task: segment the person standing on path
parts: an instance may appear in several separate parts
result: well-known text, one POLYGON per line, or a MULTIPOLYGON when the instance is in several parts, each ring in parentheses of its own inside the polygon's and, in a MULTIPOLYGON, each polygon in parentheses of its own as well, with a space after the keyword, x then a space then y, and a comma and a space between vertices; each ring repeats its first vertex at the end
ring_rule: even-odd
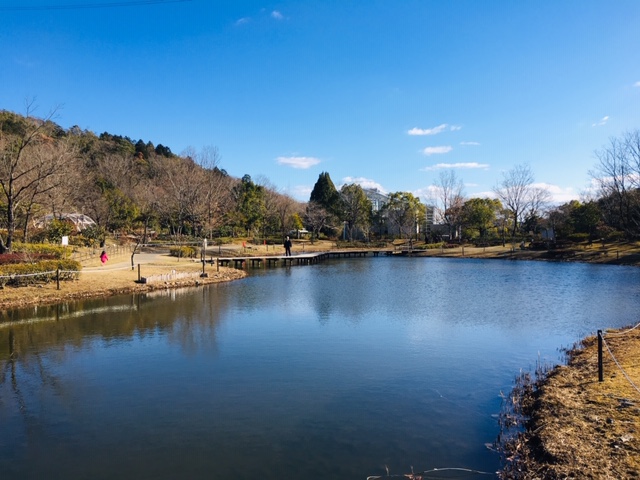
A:
POLYGON ((103 250, 100 256, 100 259, 103 266, 105 265, 108 259, 108 258, 107 254, 105 250, 103 250))
POLYGON ((285 254, 285 256, 291 256, 291 251, 292 243, 288 235, 286 238, 284 242, 285 254))

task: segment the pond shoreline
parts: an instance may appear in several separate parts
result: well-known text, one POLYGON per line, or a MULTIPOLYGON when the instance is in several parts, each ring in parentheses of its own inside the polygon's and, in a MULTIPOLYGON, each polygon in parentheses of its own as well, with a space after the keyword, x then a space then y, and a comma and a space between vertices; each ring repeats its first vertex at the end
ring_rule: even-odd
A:
MULTIPOLYGON (((26 306, 59 303, 78 299, 148 291, 152 290, 200 285, 234 280, 246 276, 246 271, 221 266, 218 270, 208 265, 209 277, 195 280, 186 280, 149 284, 136 283, 138 273, 127 267, 130 262, 128 255, 121 255, 122 258, 112 257, 109 263, 115 265, 110 268, 100 269, 98 258, 93 258, 82 264, 87 271, 81 271, 79 280, 62 282, 59 290, 51 284, 22 287, 6 287, 0 290, 0 308, 6 309, 19 308, 26 306)), ((424 249, 417 246, 409 251, 409 255, 423 257, 454 258, 471 258, 505 260, 530 260, 564 262, 577 262, 612 265, 640 266, 640 245, 624 243, 601 246, 582 246, 570 249, 544 250, 519 249, 512 246, 473 247, 464 245, 439 249, 424 249)), ((158 261, 143 265, 145 275, 150 274, 165 274, 175 270, 179 272, 196 272, 202 269, 201 263, 186 259, 164 256, 158 256, 158 261)), ((317 242, 313 243, 294 241, 293 254, 332 250, 349 250, 342 248, 336 248, 336 244, 331 242, 317 242)), ((237 246, 247 256, 263 256, 258 250, 260 246, 247 249, 237 246)), ((406 252, 407 244, 394 246, 394 252, 406 252)), ((278 254, 272 246, 270 251, 266 255, 278 254)))
MULTIPOLYGON (((512 396, 523 414, 522 433, 499 446, 506 460, 504 468, 498 475, 505 479, 560 478, 563 474, 573 478, 637 478, 640 474, 640 463, 626 460, 640 458, 640 411, 635 405, 640 405, 639 394, 627 391, 627 385, 617 382, 623 377, 615 372, 612 359, 606 369, 610 373, 603 385, 594 379, 594 337, 585 339, 568 353, 569 362, 540 375, 524 388, 516 387, 512 396)), ((225 282, 245 278, 247 271, 222 267, 218 269, 208 266, 208 277, 152 284, 137 284, 137 273, 128 268, 83 272, 77 281, 61 283, 60 291, 52 284, 17 288, 7 287, 0 291, 0 306, 5 310, 30 306, 51 304, 84 299, 225 282)), ((429 250, 413 250, 412 255, 445 258, 464 258, 577 262, 613 265, 640 266, 640 247, 621 243, 607 248, 597 247, 555 251, 536 251, 515 249, 511 247, 463 247, 429 250)), ((145 273, 193 272, 203 267, 197 262, 167 258, 156 263, 143 266, 145 273)), ((640 334, 628 336, 617 342, 623 352, 622 361, 640 356, 640 334)), ((84 265, 94 271, 92 263, 84 265)))
MULTIPOLYGON (((33 306, 48 305, 91 298, 109 297, 114 295, 140 293, 158 290, 186 287, 195 287, 231 281, 246 277, 246 271, 225 267, 217 269, 208 268, 206 277, 187 278, 149 283, 138 283, 138 273, 129 267, 116 267, 89 271, 81 271, 78 279, 60 282, 59 290, 55 282, 28 286, 14 287, 6 286, 0 290, 0 307, 4 310, 16 309, 33 306)), ((145 275, 158 275, 173 273, 190 273, 199 272, 203 269, 200 263, 174 260, 169 258, 157 263, 142 265, 145 275)))
POLYGON ((603 382, 598 381, 598 342, 596 336, 586 337, 567 352, 568 362, 546 371, 541 366, 535 374, 525 373, 519 377, 501 415, 502 438, 496 445, 503 458, 504 468, 499 474, 500 479, 575 478, 586 479, 614 478, 622 480, 639 478, 640 471, 640 393, 632 381, 640 379, 640 367, 636 364, 640 350, 640 329, 631 327, 623 330, 604 332, 608 348, 603 354, 603 382))

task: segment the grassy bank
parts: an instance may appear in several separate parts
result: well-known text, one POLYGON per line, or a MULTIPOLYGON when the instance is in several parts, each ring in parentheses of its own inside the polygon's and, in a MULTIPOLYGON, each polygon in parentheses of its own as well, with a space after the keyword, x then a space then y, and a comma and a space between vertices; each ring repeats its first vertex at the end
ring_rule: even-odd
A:
MULTIPOLYGON (((635 385, 640 385, 640 328, 621 335, 610 332, 604 337, 616 360, 606 350, 604 358, 604 382, 598 382, 596 338, 587 338, 568 353, 568 363, 546 372, 540 369, 537 376, 521 375, 500 420, 506 431, 497 444, 505 460, 505 470, 500 474, 503 479, 625 479, 640 478, 640 394, 621 370, 622 368, 635 385)), ((59 302, 73 299, 180 286, 194 282, 180 282, 156 285, 143 285, 136 283, 138 272, 130 268, 128 254, 112 255, 106 268, 101 267, 98 257, 92 256, 83 261, 83 271, 77 281, 63 283, 59 291, 54 284, 0 289, 0 306, 4 309, 28 305, 59 302)), ((537 251, 504 246, 484 247, 456 246, 452 248, 426 249, 419 244, 397 243, 385 248, 399 253, 411 248, 411 255, 459 258, 479 258, 513 260, 575 261, 615 265, 640 265, 640 246, 636 243, 623 243, 611 245, 576 245, 570 248, 537 251)), ((144 275, 174 271, 195 272, 202 268, 200 262, 161 255, 141 267, 144 275)), ((217 268, 207 265, 210 276, 198 283, 227 281, 243 277, 246 272, 230 268, 217 268)), ((343 243, 294 241, 293 253, 349 248, 343 243)), ((236 246, 238 255, 281 255, 284 251, 280 246, 240 245, 236 246)))
MULTIPOLYGON (((0 307, 4 310, 35 305, 51 304, 92 297, 103 297, 126 293, 143 292, 153 290, 216 283, 243 278, 247 272, 231 268, 206 266, 207 277, 146 284, 138 283, 138 268, 131 269, 130 253, 124 249, 120 252, 111 254, 106 265, 102 266, 98 255, 87 255, 81 262, 83 267, 77 279, 60 282, 60 288, 53 282, 17 287, 6 286, 0 290, 0 307)), ((171 272, 182 273, 196 273, 202 271, 202 264, 188 259, 181 259, 167 255, 157 255, 140 265, 141 276, 165 275, 171 272)))
POLYGON ((598 337, 588 337, 569 351, 567 365, 558 366, 547 372, 539 371, 534 379, 528 373, 520 376, 501 416, 501 423, 505 430, 498 446, 505 459, 505 468, 500 477, 506 479, 615 479, 620 480, 640 478, 640 392, 637 387, 640 383, 640 328, 626 330, 605 332, 603 351, 603 382, 598 380, 598 337))

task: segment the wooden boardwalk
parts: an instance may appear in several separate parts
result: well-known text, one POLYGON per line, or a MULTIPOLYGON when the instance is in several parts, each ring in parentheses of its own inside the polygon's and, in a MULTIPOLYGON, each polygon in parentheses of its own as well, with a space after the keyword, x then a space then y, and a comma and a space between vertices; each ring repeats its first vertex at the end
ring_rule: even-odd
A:
MULTIPOLYGON (((382 252, 378 250, 353 250, 351 251, 336 251, 318 252, 302 253, 289 256, 282 255, 260 256, 220 257, 216 259, 212 259, 211 263, 215 262, 219 265, 224 266, 229 266, 233 264, 235 268, 241 269, 250 266, 253 268, 315 264, 329 258, 364 257, 370 254, 377 257, 382 252)), ((392 252, 382 251, 386 255, 392 252)))

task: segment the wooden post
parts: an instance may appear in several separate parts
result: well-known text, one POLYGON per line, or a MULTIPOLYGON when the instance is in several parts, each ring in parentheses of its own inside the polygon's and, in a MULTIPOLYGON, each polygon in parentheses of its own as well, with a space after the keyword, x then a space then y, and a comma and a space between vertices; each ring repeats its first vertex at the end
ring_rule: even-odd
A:
POLYGON ((603 343, 602 330, 598 330, 597 332, 598 344, 598 380, 599 382, 603 382, 603 360, 602 351, 603 343))
POLYGON ((141 264, 138 264, 138 282, 142 281, 141 280, 141 264))
POLYGON ((57 290, 60 290, 60 272, 59 267, 56 271, 56 276, 57 290))

